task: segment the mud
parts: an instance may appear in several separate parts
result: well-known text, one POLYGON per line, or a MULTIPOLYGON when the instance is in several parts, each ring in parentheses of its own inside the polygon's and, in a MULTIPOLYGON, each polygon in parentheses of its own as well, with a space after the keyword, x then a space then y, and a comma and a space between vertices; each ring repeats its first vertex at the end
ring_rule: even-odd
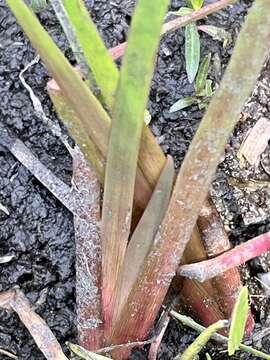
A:
MULTIPOLYGON (((7 208, 9 214, 0 210, 0 256, 13 255, 13 259, 5 264, 0 264, 0 291, 19 285, 40 315, 44 318, 62 345, 67 341, 76 341, 74 243, 72 216, 4 147, 0 147, 0 203, 7 208)), ((53 135, 36 115, 26 90, 19 81, 19 73, 35 56, 35 52, 7 8, 4 0, 0 0, 0 121, 15 133, 48 168, 70 186, 72 166, 69 154, 58 138, 53 135)), ((239 123, 230 139, 212 187, 212 194, 234 244, 244 241, 268 230, 269 198, 269 187, 261 188, 251 193, 230 185, 227 178, 233 177, 242 182, 252 180, 269 180, 269 174, 264 170, 269 168, 269 148, 263 155, 264 161, 255 172, 252 168, 241 169, 236 154, 245 134, 260 116, 269 116, 268 98, 270 93, 269 62, 262 71, 259 84, 243 111, 250 113, 247 120, 239 123), (252 204, 255 214, 251 223, 246 224, 245 215, 252 204)), ((173 155, 177 167, 179 167, 203 114, 196 106, 173 114, 169 113, 169 107, 180 98, 194 94, 194 87, 188 83, 184 63, 184 31, 180 29, 164 37, 161 42, 150 95, 149 108, 152 118, 151 126, 165 152, 173 155)), ((107 46, 112 47, 125 40, 134 4, 134 0, 88 0, 87 4, 107 46)), ((257 322, 253 344, 270 353, 270 345, 267 330, 270 320, 269 295, 257 278, 260 274, 270 271, 269 254, 249 262, 243 269, 243 279, 249 286, 252 297, 252 306, 257 322)), ((30 336, 16 316, 0 309, 0 347, 16 353, 20 359, 44 359, 39 351, 30 336)), ((223 49, 222 43, 214 40, 205 34, 201 34, 202 57, 211 51, 213 58, 209 77, 217 87, 231 55, 234 43, 223 49)), ((201 21, 200 24, 210 24, 222 27, 231 33, 233 40, 236 38, 251 0, 242 1, 201 21)), ((159 359, 171 359, 194 340, 195 333, 172 320, 165 335, 160 351, 159 359)), ((41 62, 29 70, 25 75, 26 80, 41 101, 46 115, 63 127, 57 118, 45 89, 49 75, 41 62)), ((50 7, 38 15, 43 24, 69 59, 74 63, 70 49, 52 11, 50 7)), ((215 344, 209 344, 207 349, 214 359, 226 359, 226 354, 215 344)), ((137 349, 131 359, 147 359, 146 351, 137 349)), ((171 10, 177 10, 185 1, 171 0, 171 10)), ((253 359, 245 353, 238 353, 236 358, 253 359)), ((203 352, 199 358, 206 358, 203 352)), ((1 355, 0 359, 9 359, 1 355)))

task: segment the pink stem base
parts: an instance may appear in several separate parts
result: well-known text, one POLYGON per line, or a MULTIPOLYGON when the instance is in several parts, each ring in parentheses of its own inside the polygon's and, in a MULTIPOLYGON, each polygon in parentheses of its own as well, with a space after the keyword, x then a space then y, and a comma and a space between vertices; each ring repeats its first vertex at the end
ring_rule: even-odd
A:
POLYGON ((181 266, 178 270, 178 274, 181 276, 187 277, 198 281, 203 282, 212 278, 228 270, 236 267, 270 250, 270 232, 267 232, 236 247, 212 259, 206 260, 198 263, 186 265, 181 266))

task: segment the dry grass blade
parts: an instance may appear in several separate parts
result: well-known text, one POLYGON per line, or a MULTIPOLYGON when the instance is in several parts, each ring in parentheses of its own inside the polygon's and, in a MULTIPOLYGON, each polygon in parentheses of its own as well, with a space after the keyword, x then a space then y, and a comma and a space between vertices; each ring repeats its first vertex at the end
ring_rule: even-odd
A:
POLYGON ((0 354, 1 354, 10 358, 14 359, 18 359, 18 357, 12 353, 4 349, 0 348, 0 354))
POLYGON ((72 189, 58 178, 40 162, 26 146, 18 139, 12 134, 2 125, 0 126, 1 132, 0 144, 8 149, 13 155, 17 159, 51 192, 65 207, 75 215, 84 218, 87 213, 87 209, 82 205, 80 201, 80 197, 70 191, 72 189))
POLYGON ((32 336, 36 343, 39 348, 46 358, 48 360, 68 360, 64 354, 60 346, 55 337, 51 331, 42 318, 33 311, 27 299, 23 293, 18 289, 13 289, 0 294, 0 307, 4 308, 8 310, 12 310, 16 312, 21 320, 32 336))
POLYGON ((230 62, 219 89, 216 93, 207 111, 193 140, 180 170, 170 204, 160 230, 155 240, 155 245, 151 252, 122 312, 122 316, 118 323, 114 337, 114 341, 136 339, 139 333, 142 337, 147 335, 148 329, 153 323, 180 261, 191 234, 201 207, 206 197, 209 186, 228 137, 239 117, 240 112, 256 81, 258 75, 266 58, 270 36, 270 18, 268 14, 270 10, 270 4, 268 0, 255 1, 239 36, 230 62), (246 49, 253 47, 253 51, 249 55, 247 64, 246 60, 246 49), (259 36, 260 42, 256 41, 259 36))
POLYGON ((239 159, 242 166, 245 166, 246 162, 251 165, 254 165, 256 168, 259 164, 261 155, 265 150, 268 144, 270 137, 270 120, 266 118, 260 118, 252 129, 248 133, 246 137, 241 145, 237 155, 239 159))
POLYGON ((105 322, 105 331, 111 328, 112 315, 117 299, 115 298, 116 286, 122 267, 130 230, 131 218, 133 203, 135 179, 139 149, 144 121, 144 117, 155 60, 156 53, 159 41, 159 36, 163 21, 168 5, 168 0, 157 0, 153 3, 146 0, 140 0, 137 5, 132 20, 127 49, 121 68, 118 88, 115 101, 111 131, 107 157, 101 230, 102 240, 103 301, 105 322), (147 21, 151 15, 151 22, 147 21))
POLYGON ((74 225, 76 248, 76 293, 78 328, 78 335, 79 343, 88 350, 96 350, 103 346, 103 318, 102 307, 101 284, 101 250, 100 227, 100 185, 95 173, 87 163, 79 149, 77 148, 72 152, 73 164, 73 182, 77 194, 87 211, 87 217, 85 220, 74 215, 74 225))
POLYGON ((178 273, 179 275, 188 277, 196 280, 202 282, 217 276, 230 269, 232 269, 270 250, 270 231, 246 242, 212 259, 206 260, 199 263, 184 265, 179 268, 178 273))

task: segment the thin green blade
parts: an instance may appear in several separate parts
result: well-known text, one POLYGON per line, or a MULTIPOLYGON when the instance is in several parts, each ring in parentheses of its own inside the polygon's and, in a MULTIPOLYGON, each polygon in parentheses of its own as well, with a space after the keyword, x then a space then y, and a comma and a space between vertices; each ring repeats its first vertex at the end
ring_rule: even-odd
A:
POLYGON ((117 68, 102 39, 101 38, 82 0, 63 0, 64 6, 73 25, 88 64, 92 71, 106 103, 111 108, 113 104, 117 85, 119 78, 119 73, 117 68))
POLYGON ((182 355, 177 356, 174 360, 192 360, 201 350, 206 344, 213 335, 215 333, 222 328, 227 326, 229 321, 225 320, 221 320, 211 325, 202 332, 190 346, 186 349, 182 355))
POLYGON ((233 310, 230 329, 229 333, 228 348, 228 352, 230 356, 234 354, 236 350, 238 350, 244 335, 246 323, 248 316, 249 305, 248 304, 248 287, 243 287, 240 292, 238 298, 236 302, 233 310))
POLYGON ((189 82, 192 83, 194 80, 197 73, 199 67, 200 57, 200 40, 197 28, 195 23, 191 23, 186 26, 185 31, 185 51, 186 69, 188 77, 189 82))
POLYGON ((155 61, 155 57, 159 41, 163 21, 168 5, 169 0, 157 0, 153 2, 148 0, 139 0, 133 17, 126 51, 121 68, 119 84, 114 108, 113 117, 107 160, 102 220, 103 258, 103 295, 105 318, 105 328, 110 323, 114 304, 113 296, 115 295, 116 283, 122 267, 129 234, 134 191, 135 176, 142 130, 144 123, 144 115, 155 61))
POLYGON ((211 54, 208 54, 203 60, 200 65, 199 68, 196 78, 195 87, 196 92, 197 96, 201 91, 203 91, 206 85, 207 78, 210 64, 211 60, 211 54))

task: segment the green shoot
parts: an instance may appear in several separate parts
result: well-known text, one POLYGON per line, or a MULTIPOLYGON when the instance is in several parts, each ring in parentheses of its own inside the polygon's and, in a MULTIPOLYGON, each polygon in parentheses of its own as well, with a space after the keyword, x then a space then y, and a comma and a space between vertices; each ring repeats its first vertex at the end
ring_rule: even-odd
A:
POLYGON ((187 0, 189 1, 191 5, 194 10, 199 10, 202 6, 204 2, 204 0, 187 0))
POLYGON ((219 330, 227 326, 229 321, 225 320, 221 320, 211 325, 202 332, 197 338, 184 352, 184 353, 174 358, 176 359, 173 360, 192 360, 201 350, 206 344, 213 335, 215 333, 219 330))
POLYGON ((31 0, 30 5, 30 6, 34 12, 39 12, 45 10, 45 9, 47 6, 47 0, 31 0))
MULTIPOLYGON (((178 320, 185 325, 191 328, 200 333, 204 331, 206 328, 196 322, 191 318, 187 316, 181 314, 173 310, 170 313, 174 318, 178 320)), ((249 353, 253 355, 261 358, 266 360, 270 360, 270 355, 262 352, 251 347, 240 343, 239 348, 240 349, 249 353)), ((228 342, 228 338, 217 333, 213 333, 211 337, 214 341, 221 343, 227 344, 228 342)))
POLYGON ((176 112, 186 108, 192 105, 197 104, 200 109, 205 107, 208 105, 209 99, 213 95, 212 84, 211 80, 207 79, 211 58, 211 54, 208 54, 203 60, 200 65, 196 78, 195 85, 195 96, 189 96, 181 99, 174 103, 169 110, 170 113, 176 112))
POLYGON ((105 322, 105 329, 111 331, 112 314, 117 300, 115 296, 117 281, 121 271, 129 235, 133 202, 134 188, 139 148, 144 121, 145 109, 155 62, 155 58, 164 17, 168 6, 168 0, 157 0, 153 3, 146 0, 139 0, 132 21, 126 52, 123 60, 113 114, 113 119, 107 157, 101 231, 103 246, 103 299, 105 322), (151 16, 151 22, 147 21, 151 16))
POLYGON ((197 73, 199 67, 200 57, 200 40, 197 28, 195 23, 189 23, 185 28, 185 51, 186 69, 188 77, 189 82, 192 83, 194 80, 197 73))
POLYGON ((73 25, 89 67, 93 72, 96 81, 100 89, 106 103, 110 109, 112 109, 118 81, 119 77, 119 73, 117 68, 106 48, 104 43, 101 38, 82 0, 71 1, 69 0, 64 0, 63 3, 71 22, 73 25))
POLYGON ((270 33, 270 19, 268 15, 270 8, 269 0, 259 0, 254 3, 238 38, 230 63, 224 76, 219 89, 215 94, 209 107, 191 144, 180 170, 168 209, 155 240, 154 245, 135 284, 123 309, 121 318, 115 330, 114 340, 124 342, 138 337, 139 333, 145 336, 155 319, 189 240, 201 208, 204 201, 221 155, 226 144, 227 139, 238 119, 243 106, 256 82, 259 73, 267 56, 270 33), (249 66, 246 66, 246 49, 251 47, 255 50, 249 54, 249 66), (259 37, 261 42, 255 41, 259 37))
POLYGON ((238 298, 236 302, 233 310, 230 329, 229 333, 228 348, 228 352, 230 356, 234 354, 236 350, 238 350, 244 335, 246 323, 248 316, 249 307, 248 302, 248 287, 243 287, 240 292, 238 298))

